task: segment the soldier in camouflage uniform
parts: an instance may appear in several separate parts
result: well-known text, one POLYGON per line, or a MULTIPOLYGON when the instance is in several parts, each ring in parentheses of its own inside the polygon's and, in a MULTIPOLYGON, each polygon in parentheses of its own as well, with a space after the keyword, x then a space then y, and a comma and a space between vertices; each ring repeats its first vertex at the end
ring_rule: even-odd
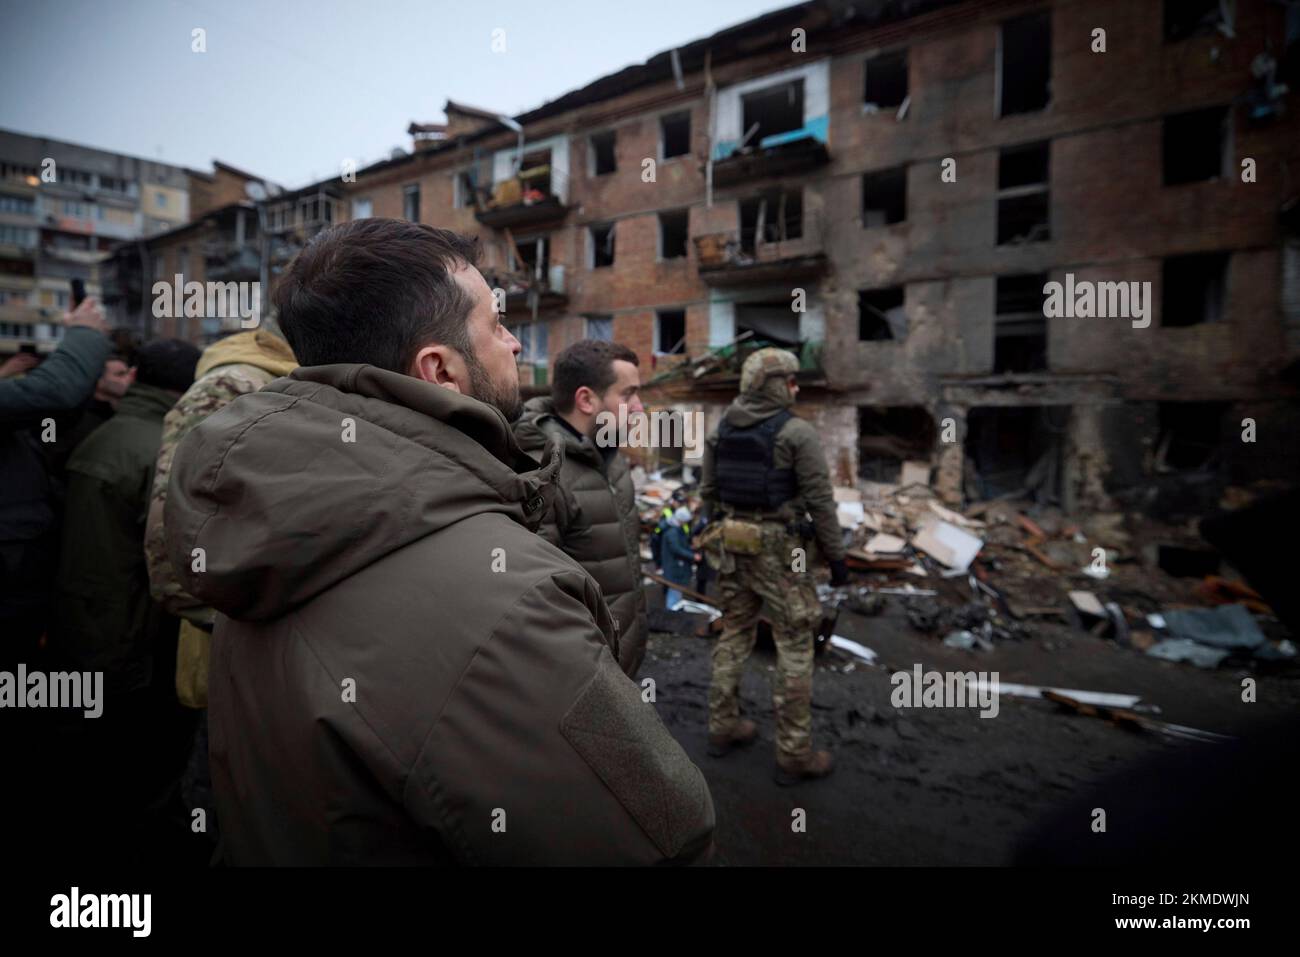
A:
MULTIPOLYGON (((281 337, 264 328, 231 335, 210 345, 202 354, 195 371, 195 381, 165 417, 146 528, 145 553, 152 598, 181 620, 175 679, 177 695, 183 705, 202 710, 194 746, 182 786, 189 808, 202 807, 213 817, 206 732, 207 681, 210 641, 215 611, 186 593, 167 555, 163 517, 173 459, 179 443, 193 427, 241 395, 254 392, 298 367, 291 349, 281 337)), ((214 835, 215 823, 209 825, 209 837, 214 835)))
POLYGON ((705 445, 701 494, 712 516, 704 552, 718 573, 723 628, 713 652, 713 671, 709 697, 709 751, 716 757, 755 739, 755 722, 739 717, 739 680, 754 644, 759 613, 765 604, 777 651, 777 672, 772 694, 777 726, 777 781, 783 785, 827 775, 834 765, 830 753, 811 749, 811 705, 814 639, 822 611, 808 567, 812 538, 832 568, 832 585, 847 582, 843 543, 825 459, 814 426, 790 413, 798 389, 795 378, 799 362, 791 352, 767 347, 749 356, 742 369, 740 392, 705 445), (812 536, 805 534, 811 516, 812 536))

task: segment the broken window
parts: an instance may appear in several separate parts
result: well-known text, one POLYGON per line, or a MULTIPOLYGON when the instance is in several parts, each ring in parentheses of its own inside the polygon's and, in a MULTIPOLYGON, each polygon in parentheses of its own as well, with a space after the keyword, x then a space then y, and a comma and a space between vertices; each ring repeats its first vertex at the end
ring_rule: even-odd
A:
POLYGON ((661 310, 656 313, 656 352, 663 354, 680 354, 685 352, 686 317, 685 310, 677 309, 675 310, 661 310))
POLYGON ((867 60, 865 64, 865 80, 864 103, 880 108, 899 107, 908 95, 908 58, 906 49, 894 52, 878 55, 867 60))
POLYGON ((964 446, 966 461, 965 493, 971 501, 1027 493, 1040 503, 1059 501, 1061 485, 1061 440, 1069 426, 1070 406, 1031 407, 983 407, 972 409, 967 416, 967 431, 964 446))
POLYGON ((1219 178, 1223 173, 1228 141, 1228 123, 1229 111, 1227 107, 1212 107, 1166 117, 1163 124, 1163 172, 1165 185, 1174 185, 1219 178))
POLYGON ((690 153, 690 114, 687 110, 661 117, 661 130, 662 156, 665 159, 690 153))
POLYGON ((592 154, 592 174, 598 176, 616 172, 616 161, 615 148, 616 138, 614 130, 591 135, 590 141, 592 154))
POLYGON ((757 146, 764 138, 777 134, 800 129, 804 123, 804 80, 801 78, 741 96, 744 134, 743 146, 757 146))
POLYGON ((1043 110, 1050 101, 1051 65, 1051 22, 1049 10, 1006 21, 1001 26, 999 54, 1000 116, 1043 110))
POLYGON ((1164 37, 1166 42, 1176 42, 1198 34, 1220 31, 1229 37, 1233 37, 1234 0, 1164 0, 1164 37))
POLYGON ((802 191, 778 189, 767 190, 758 196, 739 202, 739 212, 742 250, 753 255, 759 244, 802 238, 802 191))
POLYGON ((900 340, 906 337, 906 315, 904 309, 904 289, 902 286, 859 291, 859 341, 877 341, 900 340))
POLYGON ((865 174, 862 181, 863 208, 862 213, 863 227, 868 228, 902 222, 906 219, 906 167, 898 167, 893 169, 865 174))
POLYGON ((404 187, 403 196, 403 215, 409 222, 420 222, 420 188, 418 184, 411 184, 404 187))
POLYGON ((859 406, 858 411, 858 476, 864 480, 894 484, 900 480, 903 461, 930 460, 937 435, 934 419, 924 408, 916 406, 881 407, 859 406))
POLYGON ((997 244, 1042 241, 1050 239, 1049 210, 1049 142, 1002 149, 999 160, 999 178, 997 244))
POLYGON ((549 243, 546 237, 520 238, 515 241, 514 248, 508 252, 512 270, 525 275, 528 279, 545 281, 548 275, 549 265, 549 243))
POLYGON ((660 241, 659 257, 664 260, 685 257, 687 253, 687 244, 689 212, 685 210, 662 212, 658 214, 660 241))
POLYGON ((614 223, 594 224, 589 227, 591 250, 591 264, 592 268, 608 267, 614 265, 615 234, 614 223))
POLYGON ((735 335, 740 336, 747 332, 753 332, 753 340, 761 340, 777 346, 797 348, 800 344, 799 325, 799 314, 792 311, 789 300, 778 300, 771 302, 758 302, 738 303, 735 307, 735 335))
POLYGON ((1171 257, 1164 261, 1162 271, 1162 297, 1161 326, 1187 326, 1222 320, 1228 253, 1205 253, 1171 257))
POLYGON ((613 317, 609 315, 593 315, 586 318, 586 338, 601 341, 613 341, 613 317))
POLYGON ((1043 288, 1047 280, 1046 273, 997 277, 994 331, 994 373, 999 374, 1043 371, 1047 369, 1047 325, 1043 307, 1044 297, 1043 288))

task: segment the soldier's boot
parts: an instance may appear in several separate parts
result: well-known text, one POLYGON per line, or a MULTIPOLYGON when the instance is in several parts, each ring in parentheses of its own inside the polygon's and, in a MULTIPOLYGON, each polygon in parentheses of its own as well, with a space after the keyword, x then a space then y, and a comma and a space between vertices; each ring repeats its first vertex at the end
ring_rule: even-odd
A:
POLYGON ((752 743, 757 737, 757 727, 754 721, 747 719, 739 719, 728 734, 710 734, 708 744, 708 755, 715 757, 721 757, 730 752, 733 748, 745 746, 752 743))
POLYGON ((800 759, 788 759, 778 754, 774 778, 777 784, 783 786, 790 786, 805 780, 813 780, 823 778, 830 774, 835 766, 832 754, 825 750, 817 750, 800 759))

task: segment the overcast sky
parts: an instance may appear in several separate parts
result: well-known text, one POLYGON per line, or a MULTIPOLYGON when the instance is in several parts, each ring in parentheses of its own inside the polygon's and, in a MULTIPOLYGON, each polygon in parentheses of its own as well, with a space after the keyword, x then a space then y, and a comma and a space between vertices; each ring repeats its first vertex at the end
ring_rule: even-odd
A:
POLYGON ((515 115, 657 53, 789 4, 786 0, 555 0, 549 2, 405 0, 0 0, 0 127, 207 170, 214 158, 293 188, 337 173, 344 158, 363 164, 386 157, 394 145, 410 149, 409 121, 440 122, 446 98, 515 115), (192 30, 206 29, 206 53, 191 52, 192 30), (504 29, 505 53, 492 51, 493 30, 504 29))

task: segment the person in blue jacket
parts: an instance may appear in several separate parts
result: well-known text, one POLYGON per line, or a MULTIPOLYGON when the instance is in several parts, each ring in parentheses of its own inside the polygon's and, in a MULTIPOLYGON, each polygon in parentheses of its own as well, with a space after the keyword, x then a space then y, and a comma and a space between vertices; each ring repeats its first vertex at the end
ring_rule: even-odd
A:
MULTIPOLYGON (((672 515, 663 536, 662 553, 664 577, 677 585, 686 586, 691 582, 694 564, 699 561, 699 557, 692 549, 690 543, 690 533, 691 511, 682 505, 672 515)), ((666 607, 671 610, 682 598, 681 590, 668 587, 666 595, 666 607)))

